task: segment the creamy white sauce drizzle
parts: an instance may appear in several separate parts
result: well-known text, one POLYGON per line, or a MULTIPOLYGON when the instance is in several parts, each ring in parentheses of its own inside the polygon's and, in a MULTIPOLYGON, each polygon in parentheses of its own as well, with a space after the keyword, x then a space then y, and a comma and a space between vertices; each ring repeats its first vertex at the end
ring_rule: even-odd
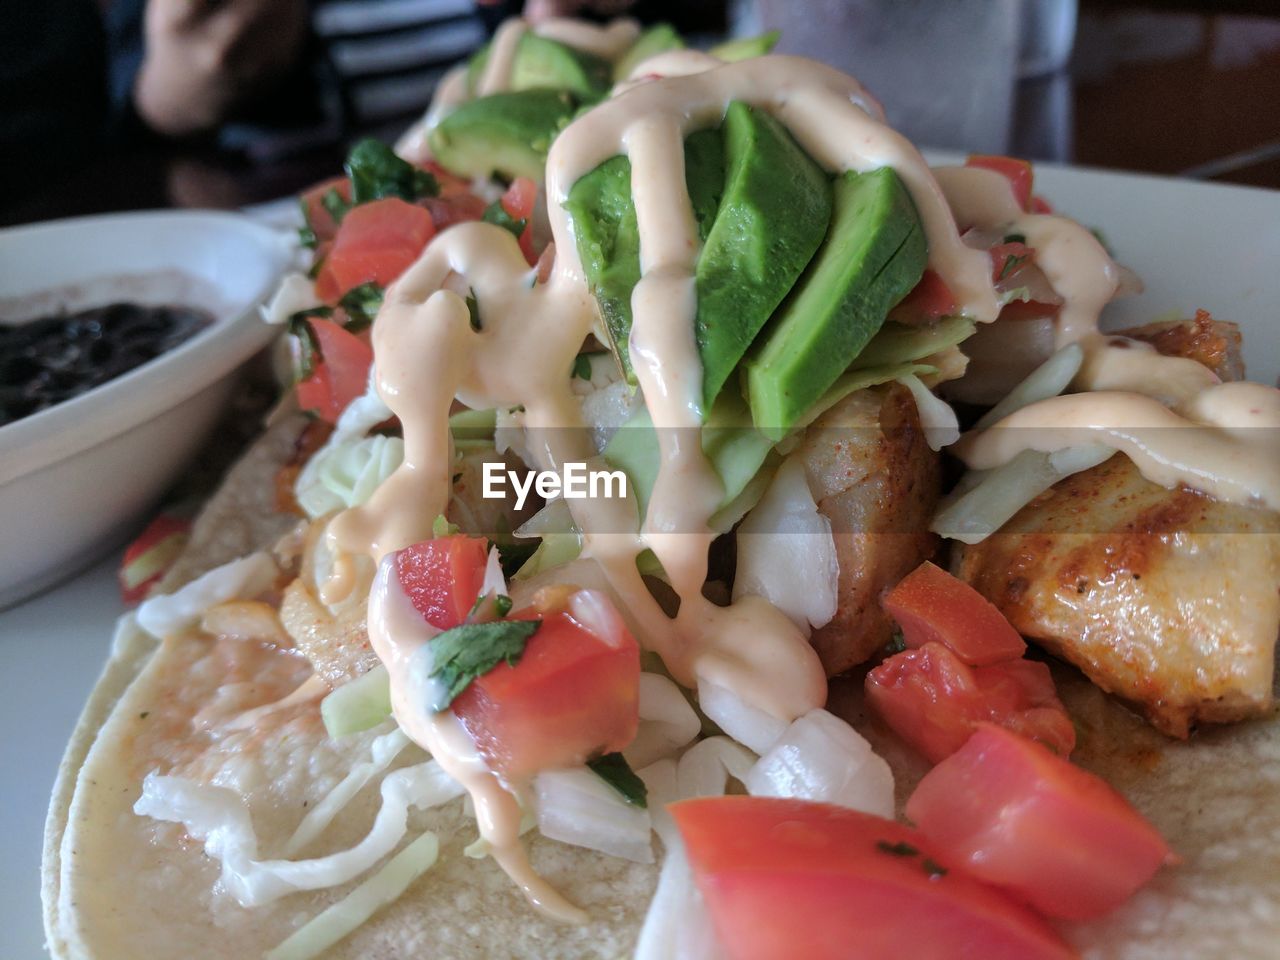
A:
POLYGON ((1210 370, 1191 359, 1161 355, 1149 344, 1099 331, 1100 313, 1119 291, 1119 269, 1096 238, 1081 225, 1063 217, 1023 213, 1005 178, 992 171, 969 168, 947 168, 934 171, 961 228, 998 229, 1023 235, 1036 253, 1036 262, 1064 303, 1055 322, 1055 346, 1079 343, 1086 356, 1069 393, 1030 405, 956 445, 955 452, 973 469, 989 469, 1006 463, 1026 449, 1051 452, 1073 446, 1102 444, 1126 453, 1147 479, 1167 487, 1185 485, 1226 501, 1280 510, 1280 391, 1260 384, 1242 383, 1222 384, 1210 370))

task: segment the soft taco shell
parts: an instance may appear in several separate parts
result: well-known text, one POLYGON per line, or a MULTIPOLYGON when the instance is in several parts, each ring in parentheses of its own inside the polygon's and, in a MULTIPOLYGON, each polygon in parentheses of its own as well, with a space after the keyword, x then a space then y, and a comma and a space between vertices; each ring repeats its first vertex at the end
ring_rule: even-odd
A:
MULTIPOLYGON (((352 887, 292 895, 263 908, 243 909, 227 896, 212 893, 218 867, 175 825, 158 823, 131 813, 154 750, 166 743, 161 721, 178 735, 221 678, 208 641, 190 635, 158 645, 125 623, 63 760, 46 829, 43 890, 48 944, 56 959, 258 957, 352 887)), ((1272 958, 1280 941, 1280 722, 1277 718, 1202 732, 1187 742, 1170 742, 1069 669, 1056 671, 1061 692, 1081 732, 1077 761, 1103 775, 1155 823, 1185 862, 1163 872, 1128 904, 1099 922, 1063 926, 1063 933, 1089 957, 1151 960, 1184 957, 1272 958)), ((492 861, 467 859, 461 849, 477 835, 461 800, 410 817, 410 836, 430 828, 442 838, 442 859, 401 898, 329 952, 331 957, 622 957, 631 951, 656 880, 657 868, 608 858, 529 835, 534 866, 594 917, 587 927, 565 927, 537 916, 492 861)), ((273 856, 304 814, 354 762, 367 758, 371 733, 332 743, 312 710, 296 710, 272 722, 274 730, 246 733, 241 749, 219 757, 223 777, 235 777, 250 799, 264 855, 273 856)), ((292 454, 300 422, 291 418, 273 426, 233 471, 198 521, 188 551, 165 584, 170 589, 212 567, 270 543, 293 522, 274 511, 273 476, 292 454)), ((859 676, 834 684, 831 707, 864 731, 897 772, 900 804, 925 769, 919 759, 864 715, 859 676)), ((379 803, 376 787, 369 786, 305 856, 350 846, 366 832, 379 803)))

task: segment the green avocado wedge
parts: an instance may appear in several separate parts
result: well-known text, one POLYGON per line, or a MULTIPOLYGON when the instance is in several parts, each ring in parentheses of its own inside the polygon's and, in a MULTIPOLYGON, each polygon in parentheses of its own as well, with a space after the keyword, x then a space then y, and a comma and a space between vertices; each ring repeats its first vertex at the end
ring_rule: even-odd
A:
POLYGON ((704 410, 708 410, 761 329, 804 271, 826 234, 832 207, 832 190, 827 175, 799 146, 782 125, 770 115, 736 100, 729 105, 722 127, 726 168, 724 192, 712 227, 707 237, 696 267, 697 309, 695 332, 703 367, 704 410))
POLYGON ((540 182, 551 142, 573 117, 578 107, 577 99, 566 90, 534 89, 516 92, 496 94, 465 102, 444 117, 429 135, 430 147, 438 162, 449 171, 462 176, 481 177, 497 175, 509 178, 524 176, 540 182))
MULTIPOLYGON (((573 222, 576 243, 589 286, 598 301, 613 350, 629 381, 635 380, 629 357, 628 340, 632 324, 631 293, 640 277, 638 221, 631 193, 631 168, 627 156, 614 156, 574 183, 565 206, 573 222)), ((695 132, 685 140, 685 175, 701 240, 705 240, 715 218, 724 181, 724 160, 720 133, 714 129, 695 132)))
POLYGON ((847 172, 836 181, 834 212, 826 238, 815 258, 756 342, 744 364, 747 393, 756 427, 772 439, 780 439, 845 371, 885 322, 887 312, 917 284, 926 266, 927 248, 923 228, 910 194, 891 167, 864 173, 847 172))
POLYGON ((769 54, 780 39, 781 33, 777 29, 761 35, 730 40, 712 47, 707 51, 710 55, 727 62, 735 62, 769 54))
POLYGON ((613 66, 613 82, 620 82, 626 79, 640 62, 660 53, 685 47, 685 43, 674 27, 666 23, 659 23, 649 27, 641 33, 631 47, 626 50, 613 66))
POLYGON ((608 61, 531 32, 526 32, 520 38, 513 60, 509 89, 516 91, 545 88, 571 91, 584 100, 595 101, 607 95, 611 84, 612 68, 608 61))

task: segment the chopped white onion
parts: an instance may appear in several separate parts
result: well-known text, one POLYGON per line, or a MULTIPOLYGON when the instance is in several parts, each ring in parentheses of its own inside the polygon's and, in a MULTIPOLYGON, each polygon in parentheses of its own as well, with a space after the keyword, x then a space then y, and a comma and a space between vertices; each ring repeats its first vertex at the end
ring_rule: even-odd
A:
POLYGON ((794 798, 835 804, 892 819, 894 812, 894 779, 889 766, 851 726, 823 709, 816 709, 794 721, 783 736, 746 774, 744 782, 751 795, 794 798))
POLYGON ((394 849, 406 832, 409 807, 426 808, 442 804, 465 792, 434 760, 395 771, 383 779, 381 787, 382 804, 371 830, 361 842, 349 849, 312 860, 258 860, 258 841, 245 800, 230 788, 201 784, 179 777, 147 774, 134 813, 184 825, 192 838, 203 841, 206 854, 222 864, 221 881, 229 893, 243 906, 263 905, 297 890, 321 889, 345 883, 365 872, 394 849))
POLYGON ((623 645, 627 631, 623 620, 609 597, 600 590, 582 589, 571 595, 569 602, 569 612, 574 619, 598 638, 615 649, 623 645))
POLYGON ((636 736, 623 752, 630 766, 638 770, 674 753, 694 740, 701 730, 701 722, 679 687, 667 677, 658 674, 642 672, 639 679, 639 726, 636 736))
POLYGON ((399 728, 376 738, 371 745, 372 760, 355 764, 343 780, 306 814, 285 847, 285 853, 291 856, 298 853, 320 835, 332 821, 373 777, 386 769, 410 742, 409 738, 399 728))
POLYGON ((651 841, 652 824, 648 810, 629 803, 598 775, 585 767, 547 771, 536 776, 533 782, 539 830, 549 838, 641 863, 654 863, 651 841))
POLYGON ((678 767, 675 759, 665 758, 647 766, 636 769, 636 773, 645 784, 647 792, 647 802, 653 828, 668 850, 679 841, 678 827, 667 809, 667 805, 680 799, 678 784, 678 767))
POLYGON ((725 955, 714 929, 709 912, 697 887, 682 843, 677 836, 668 846, 657 886, 644 921, 633 960, 724 960, 725 955))
POLYGON ((914 374, 898 378, 898 382, 908 387, 913 394, 926 441, 931 449, 936 451, 955 443, 959 439, 960 433, 958 418, 951 406, 934 394, 914 374))
POLYGON ((138 626, 160 640, 196 625, 204 613, 215 605, 237 599, 253 599, 273 586, 279 571, 271 556, 262 552, 257 552, 211 570, 172 593, 149 598, 138 607, 135 618, 138 626))
POLYGON ((707 796, 720 796, 726 794, 730 778, 743 782, 757 761, 756 756, 740 744, 724 736, 714 736, 696 743, 681 756, 677 765, 677 791, 680 799, 707 796))
POLYGON ((988 471, 968 475, 958 491, 935 516, 929 528, 942 536, 970 544, 978 543, 998 530, 1029 502, 1064 478, 1102 463, 1117 452, 1112 448, 1096 445, 1069 448, 1049 454, 1026 449, 1007 463, 988 471))
POLYGON ((316 294, 314 282, 304 274, 295 272, 287 275, 282 279, 271 300, 260 309, 265 323, 276 325, 285 323, 296 313, 321 306, 323 302, 316 294))
POLYGON ((1056 396, 1066 390, 1083 364, 1084 354, 1079 344, 1073 343, 1055 352, 1015 387, 974 425, 974 430, 982 430, 1030 404, 1056 396))
POLYGON ((788 726, 787 722, 745 702, 730 689, 700 677, 698 683, 698 700, 701 711, 733 739, 745 745, 757 753, 764 753, 782 736, 788 726))
POLYGON ((508 595, 508 588, 502 568, 500 555, 497 547, 491 547, 488 556, 483 580, 477 599, 491 594, 504 596, 508 595))
MULTIPOLYGON (((593 389, 582 398, 582 414, 584 423, 591 431, 592 442, 597 452, 601 452, 617 430, 631 418, 641 401, 641 394, 624 380, 618 380, 600 389, 593 389)), ((608 365, 616 370, 616 365, 610 356, 608 365)), ((576 379, 575 386, 586 382, 576 379)), ((593 374, 593 385, 596 378, 593 374)))
POLYGON ((311 960, 347 936, 370 919, 376 911, 398 899, 412 883, 438 860, 439 841, 434 833, 426 832, 406 846, 373 875, 348 894, 306 923, 264 956, 264 960, 311 960))
POLYGON ((733 598, 754 594, 770 601, 803 630, 827 624, 836 613, 839 569, 830 520, 818 511, 801 461, 795 457, 787 459, 777 471, 764 496, 739 525, 736 538, 737 560, 733 598))

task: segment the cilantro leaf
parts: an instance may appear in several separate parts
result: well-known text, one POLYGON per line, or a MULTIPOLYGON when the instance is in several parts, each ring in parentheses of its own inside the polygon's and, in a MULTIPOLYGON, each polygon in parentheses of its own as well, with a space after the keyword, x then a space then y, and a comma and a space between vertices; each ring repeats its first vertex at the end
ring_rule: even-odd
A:
POLYGON ((1011 255, 1006 258, 998 276, 997 280, 1003 280, 1022 266, 1028 260, 1028 256, 1024 255, 1011 255))
POLYGON ((503 228, 509 231, 518 239, 523 233, 528 223, 527 219, 517 219, 511 216, 502 205, 501 199, 490 204, 485 210, 482 216, 483 221, 503 228))
POLYGON ((542 625, 538 620, 509 620, 484 623, 465 623, 440 633, 430 641, 434 664, 430 677, 441 681, 444 687, 441 697, 430 705, 434 711, 443 711, 477 678, 487 673, 503 661, 512 666, 518 663, 528 641, 542 625))
POLYGON ((580 378, 586 381, 590 381, 592 377, 592 366, 588 354, 578 354, 575 360, 572 372, 572 377, 580 378))
POLYGON ((339 301, 339 305, 347 314, 350 320, 344 325, 347 330, 354 333, 359 332, 371 326, 384 299, 384 288, 375 282, 369 281, 350 289, 339 301))
POLYGON ((479 332, 482 328, 481 318, 478 306, 478 302, 473 292, 464 299, 469 312, 471 328, 475 331, 479 332))
POLYGON ((440 514, 433 520, 432 529, 432 538, 439 538, 452 535, 458 533, 460 529, 456 524, 450 523, 444 515, 440 514))
POLYGON ((884 840, 881 840, 876 842, 876 848, 882 852, 895 856, 902 857, 910 857, 917 856, 920 851, 912 845, 904 841, 900 841, 892 843, 884 840))
POLYGON ((300 243, 305 248, 310 249, 314 249, 318 242, 318 238, 310 223, 308 213, 308 207, 305 201, 299 198, 299 203, 302 213, 303 225, 298 229, 300 243))
POLYGON ((620 794, 627 803, 642 808, 647 808, 647 788, 643 780, 631 769, 623 755, 617 752, 604 755, 596 759, 588 761, 587 766, 620 794))
POLYGON ((311 378, 322 357, 319 345, 308 318, 317 316, 326 318, 331 312, 330 308, 323 307, 309 309, 292 314, 287 323, 287 330, 294 340, 295 348, 292 352, 294 383, 299 383, 311 378))
POLYGON ((348 202, 335 188, 331 188, 322 195, 320 203, 336 223, 340 223, 353 204, 348 202))
POLYGON ((891 655, 899 653, 907 649, 905 639, 903 633, 900 629, 896 629, 892 635, 890 640, 886 645, 886 651, 891 655))
POLYGON ((358 204, 388 197, 396 197, 412 203, 422 197, 439 195, 439 186, 434 176, 427 171, 419 169, 396 155, 389 146, 373 138, 367 138, 358 142, 350 151, 345 166, 346 172, 351 181, 353 203, 358 204))
POLYGON ((1011 233, 1004 236, 1003 241, 1005 243, 1020 243, 1025 244, 1027 239, 1025 235, 1020 233, 1011 233))

